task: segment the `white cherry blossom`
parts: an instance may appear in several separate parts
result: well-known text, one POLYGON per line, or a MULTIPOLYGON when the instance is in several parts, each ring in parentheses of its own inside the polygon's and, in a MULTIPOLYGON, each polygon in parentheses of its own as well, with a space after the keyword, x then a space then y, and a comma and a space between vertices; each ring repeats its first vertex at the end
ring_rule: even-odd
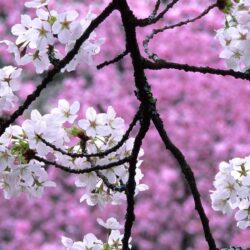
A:
MULTIPOLYGON (((111 247, 111 248, 119 250, 122 249, 122 242, 123 236, 120 232, 119 230, 112 230, 110 235, 109 236, 108 243, 111 247)), ((131 245, 129 245, 129 248, 131 248, 131 245)), ((131 239, 130 240, 131 242, 131 239)))
POLYGON ((212 207, 215 211, 220 211, 223 213, 228 213, 233 210, 237 209, 235 216, 236 221, 237 219, 237 226, 242 229, 244 229, 250 226, 249 206, 250 192, 250 160, 249 156, 244 158, 235 158, 229 161, 229 163, 224 162, 220 163, 219 172, 216 174, 214 184, 215 190, 211 193, 212 207))
POLYGON ((97 219, 98 224, 102 226, 107 229, 115 230, 119 230, 123 228, 123 227, 116 219, 116 218, 111 217, 110 219, 109 217, 105 223, 102 219, 98 218, 97 219))
POLYGON ((27 54, 23 57, 22 57, 20 61, 20 65, 25 65, 31 63, 33 63, 35 67, 36 73, 41 74, 39 73, 43 73, 46 69, 47 71, 50 65, 50 62, 47 54, 47 50, 36 50, 27 54))
POLYGON ((78 122, 79 127, 83 129, 86 132, 87 136, 94 137, 97 135, 104 136, 106 136, 110 134, 110 130, 109 129, 106 125, 106 115, 102 113, 101 114, 97 114, 94 108, 88 108, 86 112, 86 119, 83 119, 78 122))
POLYGON ((62 44, 66 44, 70 42, 71 42, 72 33, 74 33, 78 28, 80 24, 74 20, 78 19, 77 18, 79 14, 76 11, 72 10, 73 11, 69 11, 59 14, 58 15, 56 22, 53 24, 52 29, 53 33, 58 35, 58 39, 62 44))
POLYGON ((55 39, 51 31, 51 25, 46 21, 44 21, 38 18, 34 18, 36 19, 32 20, 32 27, 30 31, 30 41, 31 41, 29 46, 33 49, 44 50, 46 50, 47 46, 50 45, 54 45, 55 41, 55 39))
POLYGON ((16 91, 19 90, 20 87, 18 83, 18 78, 20 77, 22 70, 21 68, 17 68, 12 66, 6 66, 1 69, 0 70, 0 84, 3 83, 7 83, 9 87, 10 87, 12 91, 16 91))
POLYGON ((80 108, 80 103, 77 101, 76 101, 71 105, 70 106, 66 99, 62 99, 58 101, 58 108, 54 108, 51 112, 53 114, 57 114, 62 121, 62 122, 66 122, 67 121, 71 123, 73 123, 77 117, 77 114, 80 108))
POLYGON ((237 226, 241 229, 245 229, 250 226, 250 202, 248 201, 243 201, 245 202, 241 202, 240 206, 240 210, 236 212, 235 217, 235 218, 237 221, 237 226))
POLYGON ((16 43, 16 45, 23 48, 28 46, 31 41, 30 40, 31 36, 32 37, 31 31, 32 25, 32 20, 30 16, 28 15, 21 15, 21 23, 19 24, 15 24, 11 29, 12 34, 16 36, 17 36, 16 43))
POLYGON ((217 38, 223 47, 223 51, 220 53, 220 57, 224 59, 228 67, 235 70, 244 72, 250 68, 250 58, 249 60, 250 53, 248 48, 250 44, 250 37, 249 33, 250 29, 250 8, 248 0, 240 0, 232 4, 231 12, 227 14, 225 18, 225 23, 226 23, 225 27, 218 30, 217 33, 217 38))
POLYGON ((73 240, 69 238, 62 236, 61 239, 62 244, 66 247, 66 250, 102 250, 103 248, 103 244, 101 240, 97 239, 97 238, 94 234, 88 233, 90 234, 85 235, 82 241, 73 242, 73 240))

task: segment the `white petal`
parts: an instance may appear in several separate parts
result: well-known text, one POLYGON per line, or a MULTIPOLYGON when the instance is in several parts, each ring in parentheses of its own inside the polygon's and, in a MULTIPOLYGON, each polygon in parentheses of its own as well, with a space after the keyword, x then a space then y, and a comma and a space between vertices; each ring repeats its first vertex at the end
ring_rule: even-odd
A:
POLYGON ((58 102, 58 108, 66 112, 69 111, 69 105, 68 101, 64 99, 60 99, 58 102))
POLYGON ((70 113, 75 114, 79 111, 80 107, 80 103, 77 101, 75 101, 70 107, 70 113))
POLYGON ((95 109, 92 107, 91 107, 87 109, 86 114, 86 118, 92 122, 95 121, 97 115, 95 109))
POLYGON ((78 123, 79 127, 85 130, 89 128, 90 126, 90 122, 88 120, 82 119, 83 120, 79 120, 78 123))

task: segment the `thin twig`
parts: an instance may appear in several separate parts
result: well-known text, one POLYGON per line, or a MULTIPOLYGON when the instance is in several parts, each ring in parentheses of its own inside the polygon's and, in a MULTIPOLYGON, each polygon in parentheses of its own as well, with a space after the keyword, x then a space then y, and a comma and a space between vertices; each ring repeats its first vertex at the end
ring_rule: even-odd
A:
POLYGON ((117 56, 113 59, 109 61, 106 61, 96 66, 97 69, 99 70, 111 64, 113 64, 119 61, 129 53, 127 49, 125 51, 117 56))
POLYGON ((138 19, 136 23, 137 26, 144 27, 150 25, 151 25, 157 22, 162 18, 163 18, 166 13, 180 0, 173 0, 172 2, 167 5, 163 11, 159 13, 156 17, 151 17, 151 16, 147 18, 143 19, 138 19))
POLYGON ((154 29, 155 33, 156 34, 164 31, 168 29, 174 29, 174 28, 183 26, 196 21, 200 19, 206 15, 213 9, 217 7, 217 3, 215 3, 209 6, 199 15, 193 18, 185 20, 186 21, 182 21, 178 23, 172 25, 166 26, 163 27, 158 29, 154 29))
POLYGON ((161 2, 161 0, 157 0, 153 11, 152 12, 151 16, 148 18, 155 18, 159 9, 161 2))
POLYGON ((157 54, 150 51, 148 46, 149 42, 153 39, 154 36, 166 30, 170 29, 174 29, 174 28, 183 26, 196 21, 200 19, 209 13, 213 8, 218 7, 217 3, 214 3, 208 7, 199 15, 198 16, 191 19, 188 19, 175 24, 169 26, 165 26, 161 28, 155 29, 154 28, 150 35, 146 36, 146 37, 143 42, 143 45, 145 53, 147 54, 149 58, 155 61, 161 60, 157 54))
POLYGON ((109 163, 110 164, 102 165, 97 165, 90 168, 82 169, 73 169, 71 168, 46 159, 37 155, 36 155, 32 157, 34 159, 41 162, 45 163, 45 164, 54 166, 59 169, 69 173, 77 174, 81 174, 88 173, 100 170, 104 170, 118 166, 119 166, 125 163, 129 162, 130 158, 131 157, 127 157, 118 161, 109 163))
POLYGON ((183 64, 165 61, 164 60, 160 60, 156 62, 152 62, 146 59, 144 61, 144 65, 145 69, 157 70, 164 69, 173 69, 182 70, 186 72, 192 72, 196 73, 209 74, 225 76, 231 76, 237 79, 250 80, 250 74, 232 70, 226 70, 208 67, 203 67, 195 66, 187 64, 183 64))

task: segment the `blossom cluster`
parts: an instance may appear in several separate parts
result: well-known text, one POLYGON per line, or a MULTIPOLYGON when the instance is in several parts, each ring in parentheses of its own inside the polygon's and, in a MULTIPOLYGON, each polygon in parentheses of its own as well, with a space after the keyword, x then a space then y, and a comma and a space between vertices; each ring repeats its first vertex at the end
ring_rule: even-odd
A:
MULTIPOLYGON (((123 235, 120 233, 120 229, 122 229, 122 226, 115 218, 111 217, 105 222, 101 219, 97 218, 97 222, 106 229, 108 229, 108 237, 107 242, 104 242, 98 239, 95 235, 90 233, 84 236, 83 240, 75 242, 71 239, 63 236, 62 238, 62 242, 64 246, 65 246, 67 250, 82 250, 86 249, 99 250, 105 249, 120 250, 122 249, 122 241, 123 235)), ((129 248, 131 248, 131 245, 129 245, 129 248)))
MULTIPOLYGON (((43 167, 44 163, 40 163, 34 156, 42 157, 41 160, 54 160, 55 165, 63 166, 69 170, 79 170, 90 169, 96 165, 101 166, 124 159, 130 156, 133 146, 134 139, 132 138, 126 141, 122 147, 116 151, 105 156, 99 157, 97 156, 83 157, 82 154, 91 155, 104 151, 117 144, 121 139, 125 129, 124 120, 117 116, 112 106, 108 107, 107 113, 97 113, 95 109, 91 107, 87 109, 85 119, 77 119, 80 106, 77 101, 70 105, 66 100, 63 99, 58 101, 58 107, 51 110, 49 114, 41 115, 38 110, 32 110, 30 119, 25 120, 21 126, 16 125, 8 128, 0 139, 1 179, 1 187, 4 191, 7 198, 17 195, 21 192, 26 192, 33 197, 41 193, 44 187, 53 185, 55 184, 47 180, 47 173, 43 167), (69 153, 75 153, 77 157, 72 157, 69 153)), ((80 201, 86 200, 89 205, 104 204, 108 202, 119 203, 125 198, 125 193, 111 190, 109 184, 117 186, 125 185, 128 179, 128 161, 119 166, 110 168, 100 171, 90 171, 84 174, 79 174, 75 183, 77 187, 85 187, 86 191, 80 201)), ((147 189, 147 186, 139 183, 143 176, 139 168, 142 161, 138 159, 136 177, 137 186, 136 191, 141 191, 147 189)), ((142 148, 138 157, 144 155, 142 148)))
POLYGON ((217 38, 220 42, 223 47, 223 51, 220 53, 220 57, 224 59, 228 67, 235 70, 244 72, 250 69, 250 52, 249 48, 250 42, 250 34, 249 36, 250 28, 250 2, 247 0, 241 0, 236 3, 232 4, 228 7, 228 13, 226 14, 225 27, 217 31, 217 38))
MULTIPOLYGON (((21 16, 21 23, 14 25, 11 30, 12 34, 17 37, 15 43, 7 40, 0 41, 8 45, 8 50, 10 53, 14 53, 16 62, 19 65, 25 65, 30 63, 34 64, 37 73, 42 73, 50 67, 51 63, 54 64, 59 60, 73 48, 76 40, 81 36, 95 17, 96 16, 89 11, 86 16, 86 17, 81 20, 77 20, 79 15, 77 11, 71 10, 65 12, 59 13, 55 10, 50 10, 48 6, 48 1, 33 1, 25 3, 25 6, 29 8, 36 8, 36 17, 33 19, 27 14, 21 16)), ((84 61, 89 64, 93 64, 92 56, 100 52, 100 45, 103 43, 103 39, 97 39, 94 31, 87 40, 82 45, 78 53, 62 71, 71 71, 75 70, 80 61, 84 61)))
MULTIPOLYGON (((85 119, 78 119, 78 113, 81 105, 76 101, 70 105, 66 100, 62 99, 58 103, 58 107, 52 109, 49 114, 41 115, 38 110, 32 110, 30 119, 25 120, 21 126, 16 125, 9 127, 6 131, 0 138, 0 187, 4 192, 5 198, 10 198, 18 195, 23 192, 27 193, 30 197, 37 197, 41 196, 45 187, 55 187, 55 182, 48 180, 48 174, 46 170, 47 160, 55 165, 62 166, 69 170, 79 170, 90 169, 96 165, 101 166, 124 159, 130 156, 133 147, 134 139, 130 138, 116 151, 105 156, 100 157, 94 155, 106 150, 115 145, 120 141, 124 133, 125 127, 123 118, 117 117, 113 108, 110 105, 106 113, 97 113, 95 109, 91 107, 87 109, 85 119), (75 154, 75 157, 69 154, 75 154)), ((98 171, 90 171, 87 173, 78 175, 75 183, 77 187, 85 187, 85 194, 82 196, 81 201, 86 200, 88 205, 92 206, 97 204, 102 205, 109 202, 116 205, 126 198, 124 189, 120 191, 113 190, 110 186, 126 186, 128 179, 128 161, 118 166, 98 171)), ((111 231, 107 243, 103 243, 92 234, 86 235, 82 242, 74 242, 67 238, 63 238, 63 243, 69 250, 90 248, 97 249, 102 249, 103 244, 110 249, 121 249, 121 241, 123 236, 118 229, 117 223, 111 220, 106 222, 117 229, 111 231)), ((139 183, 143 176, 139 168, 142 162, 139 158, 144 154, 142 148, 139 153, 135 179, 137 184, 136 192, 146 190, 147 186, 139 183)), ((105 222, 98 222, 105 226, 105 222)))
POLYGON ((235 158, 229 161, 229 163, 225 162, 221 162, 219 167, 219 171, 215 177, 214 186, 216 190, 211 193, 212 205, 213 209, 217 211, 222 211, 225 215, 234 209, 238 209, 235 215, 235 219, 237 220, 237 226, 242 229, 244 229, 250 226, 250 156, 245 158, 235 158))
POLYGON ((4 112, 7 112, 11 110, 14 106, 14 105, 18 98, 17 97, 14 93, 15 91, 19 90, 19 84, 18 79, 20 76, 22 69, 13 67, 14 66, 6 66, 0 69, 0 115, 3 115, 4 112))

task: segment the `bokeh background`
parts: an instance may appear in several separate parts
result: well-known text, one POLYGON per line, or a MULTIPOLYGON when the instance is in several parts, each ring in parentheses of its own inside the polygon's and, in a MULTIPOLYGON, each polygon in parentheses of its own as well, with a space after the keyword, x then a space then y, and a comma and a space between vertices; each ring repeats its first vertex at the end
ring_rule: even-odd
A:
MULTIPOLYGON (((249 230, 242 231, 236 227, 234 215, 225 216, 212 210, 209 192, 220 161, 230 159, 236 156, 247 156, 250 151, 250 137, 249 133, 250 123, 250 86, 248 82, 226 77, 181 72, 174 70, 163 70, 161 71, 147 71, 148 78, 158 102, 158 107, 170 137, 183 152, 194 171, 201 193, 201 197, 209 218, 211 227, 219 247, 233 245, 250 246, 249 230)), ((199 219, 194 209, 194 203, 186 184, 176 163, 165 149, 153 127, 151 127, 144 144, 145 155, 142 170, 145 175, 144 182, 151 188, 136 197, 136 220, 133 231, 133 239, 134 249, 147 250, 208 250, 199 219)), ((74 177, 51 168, 50 177, 58 183, 56 188, 46 190, 42 198, 37 200, 30 200, 25 196, 6 201, 0 193, 0 250, 61 250, 60 236, 64 235, 80 241, 85 233, 92 232, 103 238, 104 233, 96 221, 97 217, 105 219, 114 215, 123 223, 125 209, 120 207, 89 207, 84 203, 80 204, 79 199, 84 190, 74 188, 74 177)), ((98 71, 94 66, 81 65, 76 72, 58 76, 31 107, 46 112, 56 105, 58 99, 64 98, 70 101, 77 100, 81 102, 83 113, 88 106, 93 106, 98 110, 106 110, 109 105, 113 106, 119 115, 125 118, 128 125, 138 105, 134 93, 134 84, 130 58, 127 57, 120 62, 98 71)), ((215 38, 215 30, 223 26, 223 14, 217 10, 213 10, 203 19, 183 28, 168 31, 156 37, 149 47, 166 60, 197 65, 205 65, 224 68, 224 63, 219 59, 220 45, 215 38)), ((98 36, 107 38, 100 53, 95 59, 96 64, 112 58, 124 50, 124 33, 118 12, 113 14, 97 30, 98 36)), ((9 28, 20 21, 20 15, 29 11, 23 7, 24 0, 0 0, 0 40, 7 39, 14 40, 9 28)), ((211 4, 211 0, 195 0, 185 1, 180 0, 160 24, 170 24, 182 19, 198 15, 205 7, 211 4)), ((91 4, 93 11, 97 14, 105 7, 109 0, 82 1, 64 0, 50 0, 50 7, 61 11, 74 8, 84 17, 91 4)), ((20 80, 22 86, 19 94, 21 102, 29 94, 42 79, 42 75, 36 75, 33 66, 27 66, 20 80)), ((129 0, 131 7, 139 18, 148 16, 153 8, 155 0, 129 0)), ((0 46, 0 67, 14 63, 12 56, 7 53, 5 46, 0 46)), ((138 29, 138 37, 140 41, 151 32, 152 27, 138 29)), ((30 114, 28 110, 19 122, 30 114)))

